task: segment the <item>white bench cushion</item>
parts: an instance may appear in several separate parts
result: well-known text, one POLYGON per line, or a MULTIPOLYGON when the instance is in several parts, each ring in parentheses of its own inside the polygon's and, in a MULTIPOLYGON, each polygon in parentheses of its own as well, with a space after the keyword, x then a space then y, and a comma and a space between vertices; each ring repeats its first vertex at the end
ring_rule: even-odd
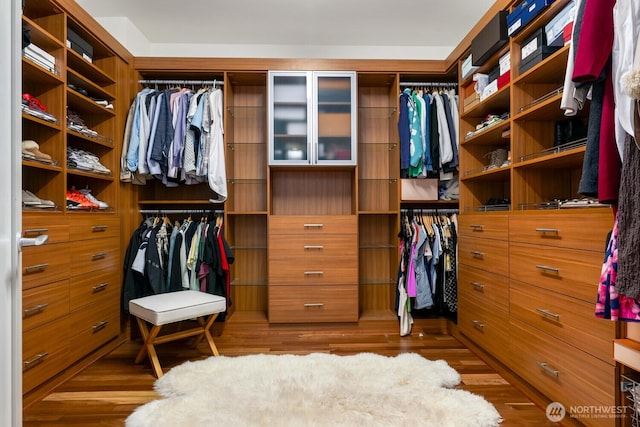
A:
POLYGON ((226 310, 226 299, 223 297, 193 290, 180 291, 158 294, 131 300, 129 302, 129 313, 154 325, 162 325, 212 314, 222 312, 226 310))

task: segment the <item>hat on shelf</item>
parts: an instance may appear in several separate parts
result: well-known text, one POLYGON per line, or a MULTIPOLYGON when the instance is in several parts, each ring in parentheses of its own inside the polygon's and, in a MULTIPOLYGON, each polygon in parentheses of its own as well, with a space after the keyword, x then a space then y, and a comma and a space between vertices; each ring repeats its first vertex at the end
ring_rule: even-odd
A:
POLYGON ((39 144, 32 140, 22 140, 22 154, 24 158, 47 162, 51 162, 52 160, 51 155, 44 153, 39 150, 39 144))

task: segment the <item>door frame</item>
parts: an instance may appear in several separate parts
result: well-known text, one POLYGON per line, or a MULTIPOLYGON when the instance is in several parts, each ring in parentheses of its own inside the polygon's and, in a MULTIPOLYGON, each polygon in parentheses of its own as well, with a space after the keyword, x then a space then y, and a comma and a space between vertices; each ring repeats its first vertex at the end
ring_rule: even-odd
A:
POLYGON ((0 277, 5 279, 0 281, 0 349, 0 425, 17 427, 22 426, 22 312, 21 279, 20 268, 21 258, 17 244, 22 221, 21 214, 21 194, 22 178, 20 149, 21 133, 21 90, 22 86, 21 69, 21 30, 22 0, 0 1, 0 77, 0 122, 0 194, 10 194, 10 203, 0 203, 0 221, 4 226, 0 228, 0 277))

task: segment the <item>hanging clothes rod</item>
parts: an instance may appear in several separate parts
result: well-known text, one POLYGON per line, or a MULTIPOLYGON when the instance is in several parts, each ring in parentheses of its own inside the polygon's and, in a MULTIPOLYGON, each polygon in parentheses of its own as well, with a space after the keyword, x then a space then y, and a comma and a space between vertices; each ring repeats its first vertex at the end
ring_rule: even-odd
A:
POLYGON ((414 209, 402 209, 400 214, 411 214, 409 213, 418 214, 427 214, 425 215, 434 214, 458 214, 460 209, 446 208, 441 209, 435 208, 428 208, 424 209, 420 208, 414 209))
POLYGON ((146 80, 139 80, 138 83, 143 84, 163 84, 186 85, 196 85, 194 84, 203 85, 224 85, 224 80, 174 80, 154 79, 146 80))
POLYGON ((442 87, 457 87, 459 83, 455 82, 400 82, 400 86, 402 87, 419 86, 442 87))
POLYGON ((197 209, 142 209, 138 211, 141 214, 178 214, 187 213, 185 214, 194 213, 205 213, 224 214, 224 210, 219 210, 197 209))

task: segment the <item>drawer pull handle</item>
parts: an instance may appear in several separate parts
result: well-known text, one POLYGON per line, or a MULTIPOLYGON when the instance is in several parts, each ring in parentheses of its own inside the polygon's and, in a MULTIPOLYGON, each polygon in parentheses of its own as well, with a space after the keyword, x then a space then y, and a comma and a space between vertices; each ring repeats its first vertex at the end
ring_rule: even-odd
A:
POLYGON ((471 251, 472 256, 475 258, 482 258, 484 257, 484 253, 479 251, 471 251))
POLYGON ((537 228, 534 230, 538 233, 547 234, 545 233, 559 234, 559 230, 554 228, 537 228))
POLYGON ((42 228, 40 229, 26 229, 24 232, 25 235, 41 234, 45 234, 46 233, 49 231, 47 228, 42 228))
POLYGON ((102 291, 103 291, 107 288, 108 284, 109 283, 104 283, 97 285, 92 288, 92 292, 95 293, 102 291))
POLYGON ((25 270, 27 273, 31 273, 39 271, 44 271, 47 267, 48 269, 49 264, 39 264, 37 265, 29 266, 25 268, 25 270))
POLYGON ((109 322, 107 321, 104 321, 92 326, 93 330, 94 333, 99 331, 105 328, 109 322))
POLYGON ((559 269, 557 268, 541 265, 536 265, 536 268, 545 272, 548 272, 559 273, 559 269))
POLYGON ((483 231, 484 226, 481 224, 471 224, 470 227, 473 231, 483 231))
POLYGON ((557 370, 555 370, 549 367, 547 363, 543 362, 536 361, 537 365, 543 369, 543 370, 552 375, 555 377, 559 377, 559 371, 557 370))
POLYGON ((304 307, 323 307, 324 305, 324 303, 306 303, 305 302, 304 307))
POLYGON ((480 329, 478 330, 483 330, 483 329, 485 325, 479 321, 477 320, 472 320, 472 322, 475 328, 480 329))
POLYGON ((554 319, 559 321, 561 315, 553 313, 547 310, 539 308, 536 308, 536 311, 543 315, 554 319))
POLYGON ((321 223, 306 223, 302 226, 307 227, 323 228, 321 227, 325 226, 321 223))
POLYGON ((31 359, 30 360, 24 361, 24 369, 28 369, 41 362, 48 356, 48 352, 44 352, 37 355, 31 359))
POLYGON ((306 271, 305 270, 304 275, 309 275, 307 276, 314 275, 322 275, 325 273, 322 271, 306 271))
POLYGON ((108 255, 107 254, 106 252, 100 252, 92 255, 92 260, 99 260, 104 258, 108 255))
POLYGON ((41 312, 50 304, 46 303, 44 303, 28 309, 24 309, 24 313, 25 317, 27 317, 41 312))
POLYGON ((304 249, 323 249, 323 246, 321 245, 306 245, 305 244, 304 249))
POLYGON ((481 291, 485 290, 484 289, 484 285, 480 283, 476 282, 470 282, 471 286, 473 286, 476 290, 481 291))
POLYGON ((108 226, 106 225, 97 225, 92 227, 92 232, 103 232, 107 230, 108 228, 108 226))

